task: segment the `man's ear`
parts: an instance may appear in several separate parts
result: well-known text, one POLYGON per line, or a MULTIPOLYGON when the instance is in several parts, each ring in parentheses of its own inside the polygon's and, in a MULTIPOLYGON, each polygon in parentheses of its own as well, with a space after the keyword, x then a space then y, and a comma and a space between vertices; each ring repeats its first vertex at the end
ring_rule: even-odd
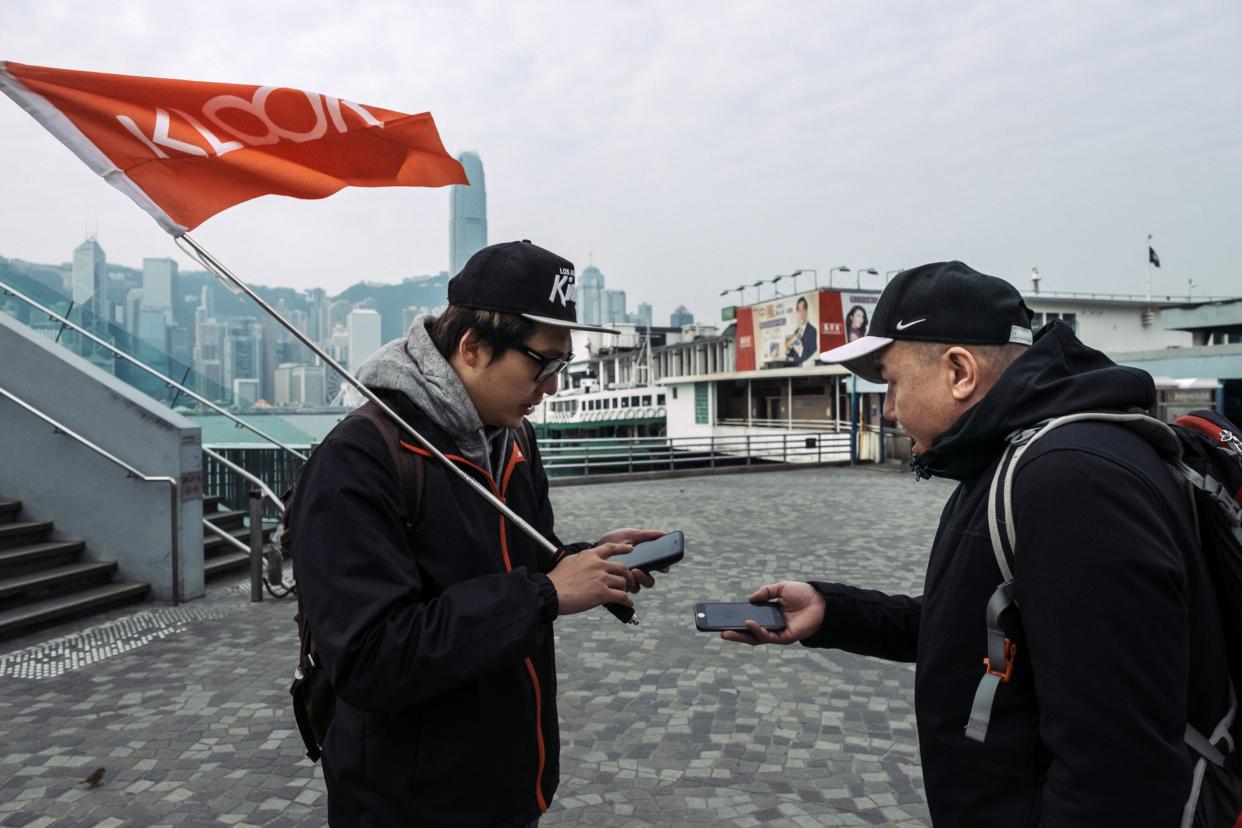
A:
POLYGON ((476 370, 486 366, 490 361, 492 352, 490 346, 479 338, 476 331, 470 329, 464 333, 458 343, 457 354, 463 364, 471 369, 476 370))
POLYGON ((944 356, 952 372, 952 381, 951 392, 955 400, 960 401, 968 400, 980 386, 980 366, 973 353, 961 346, 953 346, 947 350, 944 356))

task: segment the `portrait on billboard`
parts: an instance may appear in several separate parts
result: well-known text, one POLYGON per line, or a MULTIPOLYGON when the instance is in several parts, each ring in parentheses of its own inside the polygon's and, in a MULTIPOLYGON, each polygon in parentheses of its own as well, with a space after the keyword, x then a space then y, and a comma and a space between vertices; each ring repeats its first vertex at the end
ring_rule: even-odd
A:
POLYGON ((785 340, 786 358, 791 364, 800 365, 814 357, 818 352, 818 338, 816 326, 809 319, 809 303, 806 296, 799 296, 795 304, 794 323, 792 330, 788 333, 785 340))
POLYGON ((819 313, 820 347, 824 352, 865 336, 880 294, 878 291, 821 291, 819 313))
POLYGON ((846 342, 850 342, 865 337, 868 323, 868 312, 862 305, 856 304, 849 309, 846 318, 845 332, 846 342))
POLYGON ((793 365, 815 365, 814 359, 820 351, 820 342, 818 333, 819 317, 819 303, 814 293, 809 293, 775 298, 771 301, 752 306, 756 356, 760 366, 793 365))

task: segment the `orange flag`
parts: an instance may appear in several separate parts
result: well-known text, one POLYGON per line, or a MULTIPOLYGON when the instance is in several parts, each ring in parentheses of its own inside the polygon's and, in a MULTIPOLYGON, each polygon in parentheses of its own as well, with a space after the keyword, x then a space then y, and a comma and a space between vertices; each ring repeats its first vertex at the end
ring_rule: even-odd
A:
POLYGON ((269 193, 310 199, 327 197, 346 186, 438 186, 469 183, 461 165, 446 152, 430 113, 408 115, 312 92, 286 88, 188 81, 75 71, 0 62, 0 88, 99 174, 141 206, 168 232, 178 237, 227 207, 269 193))

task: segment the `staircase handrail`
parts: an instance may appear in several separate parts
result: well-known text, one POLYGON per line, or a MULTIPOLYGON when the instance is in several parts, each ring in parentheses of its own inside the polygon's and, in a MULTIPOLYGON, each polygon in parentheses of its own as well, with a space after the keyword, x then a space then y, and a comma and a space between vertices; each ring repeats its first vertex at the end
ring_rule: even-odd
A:
POLYGON ((204 528, 214 534, 220 537, 227 543, 232 545, 240 551, 250 555, 251 551, 249 547, 234 537, 226 531, 208 520, 204 518, 203 523, 204 528))
POLYGON ((273 503, 279 512, 283 515, 285 510, 283 502, 260 478, 211 449, 203 445, 202 451, 217 462, 231 470, 258 487, 265 497, 273 503))
POLYGON ((127 472, 127 476, 147 482, 167 483, 170 488, 172 592, 173 604, 177 605, 181 602, 180 567, 180 553, 178 519, 179 504, 178 493, 179 487, 177 479, 170 476, 146 475, 137 469, 57 420, 0 386, 0 394, 29 413, 37 417, 53 427, 54 432, 66 435, 127 472))
POLYGON ((307 461, 307 456, 207 399, 184 385, 151 367, 110 343, 81 327, 62 315, 0 280, 0 287, 6 295, 12 295, 44 313, 121 358, 163 381, 180 392, 192 398, 274 445, 288 452, 303 462, 307 461))

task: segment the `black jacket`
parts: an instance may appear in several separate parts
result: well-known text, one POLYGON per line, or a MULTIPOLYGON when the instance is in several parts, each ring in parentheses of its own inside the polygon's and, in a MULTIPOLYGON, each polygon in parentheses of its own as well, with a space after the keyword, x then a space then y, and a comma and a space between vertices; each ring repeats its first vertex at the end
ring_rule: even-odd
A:
POLYGON ((1049 418, 1079 411, 1149 408, 1155 399, 1152 379, 1139 369, 1120 367, 1082 344, 1064 323, 1054 323, 980 401, 916 461, 926 473, 961 481, 944 509, 930 555, 923 596, 893 596, 836 584, 815 584, 828 602, 823 628, 805 643, 917 663, 915 696, 924 778, 932 820, 940 825, 1177 826, 1191 786, 1191 755, 1183 740, 1187 720, 1209 733, 1229 707, 1222 629, 1214 594, 1197 553, 1197 536, 1185 489, 1147 442, 1122 426, 1093 422, 1066 425, 1035 442, 1017 468, 1013 497, 1017 539, 1014 570, 1021 627, 1009 631, 1019 647, 1012 680, 999 688, 985 744, 963 735, 986 653, 985 605, 1001 578, 990 544, 986 511, 988 489, 1007 434, 1049 418))
MULTIPOLYGON (((552 621, 558 611, 555 589, 544 573, 550 566, 549 556, 468 487, 433 460, 425 460, 425 482, 412 545, 407 543, 396 467, 376 427, 362 417, 348 417, 318 446, 300 477, 296 511, 291 516, 299 589, 320 656, 339 698, 322 757, 329 794, 329 822, 335 826, 525 825, 546 809, 558 784, 559 750, 552 621)), ((385 400, 442 451, 555 543, 547 480, 538 456, 523 459, 511 440, 499 481, 454 454, 455 447, 404 395, 388 392, 385 400)))

